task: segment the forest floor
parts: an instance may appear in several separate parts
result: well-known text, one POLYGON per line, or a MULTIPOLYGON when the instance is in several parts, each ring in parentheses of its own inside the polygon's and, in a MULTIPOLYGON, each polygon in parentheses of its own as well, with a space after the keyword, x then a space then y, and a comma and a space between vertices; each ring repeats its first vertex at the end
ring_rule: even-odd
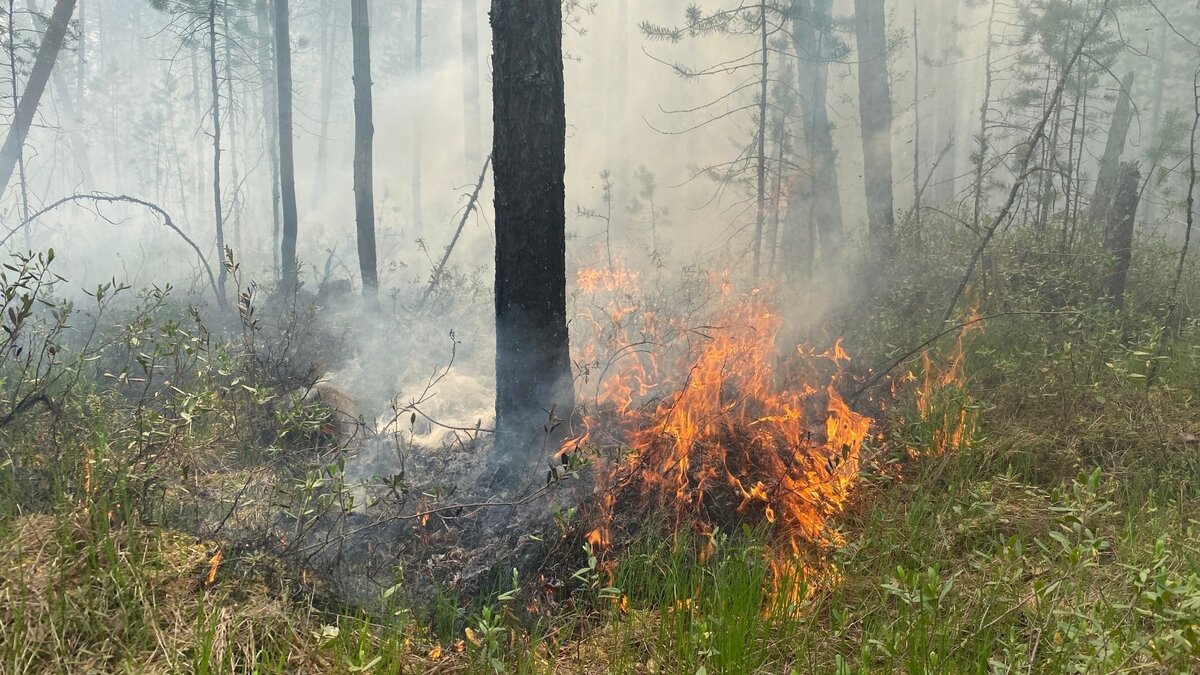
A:
MULTIPOLYGON (((132 411, 98 384, 75 385, 70 406, 29 407, 0 429, 0 672, 391 673, 462 672, 789 673, 1180 673, 1200 671, 1200 424, 1196 396, 1200 364, 1194 321, 1181 325, 1170 350, 1147 347, 1158 333, 1152 312, 1115 320, 1107 310, 1078 304, 1068 317, 1039 315, 1032 300, 1029 314, 1007 316, 965 342, 964 376, 923 413, 913 393, 900 391, 879 425, 850 501, 805 582, 789 589, 772 582, 773 548, 754 530, 714 533, 700 556, 690 538, 637 541, 615 561, 590 551, 568 582, 571 597, 531 620, 513 581, 464 603, 445 598, 426 608, 404 607, 398 585, 383 593, 383 611, 356 612, 334 602, 319 583, 271 553, 189 528, 185 512, 148 509, 215 499, 197 475, 212 464, 164 462, 167 456, 207 457, 249 427, 290 424, 292 437, 324 423, 298 408, 251 418, 270 397, 264 386, 239 381, 229 359, 214 348, 196 362, 188 349, 202 351, 184 317, 147 323, 156 347, 129 341, 136 311, 113 344, 161 365, 182 363, 203 373, 205 385, 158 407, 144 401, 132 411), (973 421, 948 443, 948 426, 973 421), (238 395, 256 406, 230 412, 238 395)), ((861 311, 876 318, 862 344, 920 344, 905 304, 883 298, 861 311)), ((218 457, 235 504, 277 498, 248 488, 254 468, 276 460, 242 450, 218 457)), ((134 371, 111 368, 105 381, 125 379, 149 391, 134 371)), ((925 282, 915 275, 889 292, 907 297, 925 282)))

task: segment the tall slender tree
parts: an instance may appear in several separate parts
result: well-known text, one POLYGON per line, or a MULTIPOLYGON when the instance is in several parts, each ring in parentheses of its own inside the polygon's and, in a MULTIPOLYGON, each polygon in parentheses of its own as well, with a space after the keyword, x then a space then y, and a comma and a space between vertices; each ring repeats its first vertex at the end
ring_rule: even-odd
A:
POLYGON ((864 176, 870 237, 877 243, 892 236, 894 220, 891 140, 892 130, 892 108, 888 72, 885 0, 855 0, 855 21, 858 55, 860 120, 864 160, 864 176))
POLYGON ((274 268, 277 274, 280 269, 281 178, 280 174, 277 90, 275 58, 273 49, 272 24, 270 0, 256 0, 256 15, 258 39, 258 63, 262 94, 262 108, 267 130, 267 152, 270 171, 271 224, 271 246, 274 268))
POLYGON ((282 219, 281 257, 282 286, 286 289, 294 288, 298 280, 297 258, 298 216, 296 200, 293 124, 293 105, 289 6, 288 0, 274 0, 275 28, 275 51, 277 71, 277 93, 282 219))
MULTIPOLYGON (((827 254, 836 254, 842 243, 844 226, 837 166, 837 159, 828 107, 828 65, 844 53, 846 47, 833 35, 832 0, 796 0, 790 10, 791 39, 797 54, 798 94, 803 122, 803 136, 810 166, 810 213, 806 215, 814 222, 822 246, 827 254)), ((801 213, 792 214, 793 230, 808 225, 798 222, 801 213)))
POLYGON ((355 117, 354 175, 357 246, 364 298, 370 301, 376 300, 378 293, 378 282, 373 185, 373 140, 374 132, 371 69, 370 34, 370 21, 368 0, 351 0, 351 13, 353 52, 354 107, 355 117))
POLYGON ((566 317, 565 160, 566 129, 561 0, 491 0, 491 22, 493 35, 494 169, 496 252, 495 258, 497 467, 508 476, 533 467, 539 447, 534 436, 550 415, 569 416, 574 404, 566 317))
MULTIPOLYGON (((217 50, 217 28, 218 6, 217 0, 209 0, 207 20, 211 94, 210 111, 212 122, 213 184, 214 215, 217 255, 223 261, 225 254, 225 240, 222 185, 221 181, 222 151, 222 127, 220 97, 220 85, 217 50)), ((224 298, 227 273, 226 265, 219 265, 217 292, 224 298)))

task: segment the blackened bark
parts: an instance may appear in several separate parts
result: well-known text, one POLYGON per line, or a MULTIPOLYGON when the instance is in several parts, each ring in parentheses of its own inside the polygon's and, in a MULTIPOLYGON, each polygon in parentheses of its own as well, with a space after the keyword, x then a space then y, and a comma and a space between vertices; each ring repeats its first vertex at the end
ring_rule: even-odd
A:
POLYGON ((19 160, 41 98, 52 73, 56 59, 61 49, 68 26, 76 5, 76 0, 57 0, 21 99, 13 116, 10 128, 0 152, 0 197, 4 193, 19 160))
POLYGON ((351 0, 353 53, 355 130, 354 183, 358 255, 364 296, 370 302, 378 297, 378 281, 373 192, 373 140, 374 132, 371 69, 369 8, 367 0, 351 0))
POLYGON ((293 289, 297 281, 297 261, 298 215, 296 200, 293 136, 292 83, 290 41, 289 8, 288 0, 275 0, 275 46, 277 73, 277 92, 282 215, 281 265, 283 289, 293 289))
POLYGON ((571 414, 574 402, 566 319, 565 210, 565 147, 566 125, 560 0, 532 0, 516 3, 506 0, 492 0, 491 21, 493 36, 494 158, 496 254, 495 300, 497 339, 496 371, 497 465, 501 474, 512 476, 533 468, 542 446, 538 440, 550 414, 563 419, 571 414))
POLYGON ((877 243, 890 238, 894 223, 891 142, 892 120, 892 106, 888 78, 885 15, 885 0, 855 0, 855 21, 858 52, 861 133, 864 158, 864 176, 870 238, 877 243))
POLYGON ((1105 250, 1111 257, 1110 267, 1105 280, 1105 288, 1110 307, 1117 311, 1123 306, 1127 280, 1131 262, 1131 256, 1135 219, 1140 199, 1141 172, 1137 162, 1127 162, 1121 164, 1114 182, 1115 188, 1107 218, 1105 234, 1105 250))

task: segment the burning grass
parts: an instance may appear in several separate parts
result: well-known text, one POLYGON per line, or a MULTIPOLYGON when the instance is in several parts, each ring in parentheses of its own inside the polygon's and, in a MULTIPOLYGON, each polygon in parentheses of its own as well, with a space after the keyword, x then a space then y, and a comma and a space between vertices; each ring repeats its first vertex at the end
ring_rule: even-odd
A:
POLYGON ((729 282, 723 283, 701 328, 689 328, 686 321, 642 307, 637 274, 622 270, 608 271, 581 270, 576 285, 591 296, 584 315, 590 322, 583 391, 596 393, 584 417, 582 431, 562 445, 562 454, 571 456, 586 448, 599 449, 600 465, 596 470, 597 522, 587 539, 594 548, 622 545, 637 534, 639 522, 628 514, 662 512, 671 515, 673 532, 693 529, 702 541, 718 530, 737 531, 743 525, 767 530, 774 543, 793 553, 806 545, 837 540, 830 522, 845 506, 857 478, 861 453, 873 420, 850 409, 836 388, 849 357, 838 343, 823 353, 807 347, 787 348, 779 340, 783 321, 767 292, 738 293, 729 282))

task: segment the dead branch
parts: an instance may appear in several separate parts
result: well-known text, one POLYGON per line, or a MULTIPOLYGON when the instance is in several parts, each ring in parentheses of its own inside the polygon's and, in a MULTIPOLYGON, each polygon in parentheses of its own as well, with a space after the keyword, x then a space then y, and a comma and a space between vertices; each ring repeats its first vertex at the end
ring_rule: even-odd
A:
POLYGON ((204 268, 219 306, 224 310, 227 306, 225 298, 218 290, 218 285, 209 262, 195 242, 182 231, 164 209, 150 202, 127 195, 114 195, 102 193, 90 193, 88 194, 75 194, 64 197, 33 214, 0 239, 0 246, 4 245, 19 231, 44 215, 66 204, 87 201, 99 203, 130 203, 149 209, 161 218, 164 225, 176 233, 193 251, 204 268))
POLYGON ((456 231, 450 243, 446 248, 443 256, 434 272, 429 285, 422 296, 419 306, 423 306, 440 282, 449 258, 466 225, 468 219, 477 206, 479 195, 482 189, 493 155, 489 155, 486 159, 473 192, 468 202, 456 231))

